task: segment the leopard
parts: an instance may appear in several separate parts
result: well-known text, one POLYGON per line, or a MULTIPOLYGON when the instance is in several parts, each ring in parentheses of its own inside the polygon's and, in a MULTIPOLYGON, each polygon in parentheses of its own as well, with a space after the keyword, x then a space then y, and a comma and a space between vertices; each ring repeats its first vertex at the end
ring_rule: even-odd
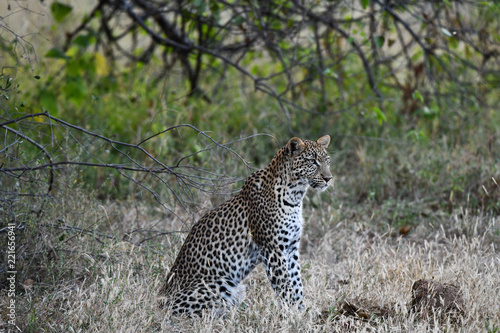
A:
POLYGON ((299 260, 300 241, 304 223, 302 208, 306 191, 310 188, 321 192, 327 189, 334 181, 330 168, 330 155, 326 152, 331 140, 329 135, 325 135, 314 141, 292 137, 274 156, 268 166, 253 173, 247 178, 238 194, 207 213, 196 222, 187 236, 159 292, 159 302, 162 307, 168 307, 173 315, 201 316, 206 312, 219 316, 232 306, 243 303, 245 295, 245 286, 243 282, 258 264, 264 264, 267 277, 280 304, 285 304, 303 309, 303 285, 299 260))

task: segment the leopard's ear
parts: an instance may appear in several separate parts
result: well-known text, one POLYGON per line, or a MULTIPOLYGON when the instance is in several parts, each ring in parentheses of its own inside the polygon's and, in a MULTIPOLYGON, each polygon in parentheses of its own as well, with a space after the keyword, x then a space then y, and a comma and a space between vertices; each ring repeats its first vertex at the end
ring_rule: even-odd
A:
POLYGON ((296 156, 300 154, 305 148, 305 144, 304 143, 301 139, 297 137, 292 137, 287 144, 288 151, 291 157, 292 156, 296 156))
POLYGON ((326 150, 329 145, 331 139, 329 135, 325 135, 321 137, 317 140, 317 143, 321 145, 326 150))

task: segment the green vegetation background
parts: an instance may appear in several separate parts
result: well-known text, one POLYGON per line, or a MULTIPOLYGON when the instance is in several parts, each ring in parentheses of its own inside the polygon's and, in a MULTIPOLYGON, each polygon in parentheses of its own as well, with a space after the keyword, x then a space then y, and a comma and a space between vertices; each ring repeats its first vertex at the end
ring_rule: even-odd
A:
MULTIPOLYGON (((94 47, 97 37, 91 32, 81 32, 62 52, 66 31, 74 26, 81 14, 56 2, 51 8, 53 23, 40 31, 40 39, 35 43, 36 61, 21 63, 12 82, 18 87, 4 94, 8 102, 7 110, 15 116, 46 111, 68 122, 123 142, 134 143, 174 125, 190 124, 222 143, 259 133, 266 133, 275 137, 279 143, 269 137, 259 137, 237 144, 237 150, 255 167, 261 167, 270 160, 277 148, 294 135, 311 139, 327 133, 333 137, 334 172, 342 180, 338 185, 341 191, 337 199, 355 203, 372 199, 379 205, 392 200, 428 201, 428 206, 449 211, 456 201, 474 208, 499 212, 498 194, 486 190, 495 188, 492 179, 499 176, 499 139, 500 117, 498 110, 500 92, 498 80, 491 76, 466 89, 450 81, 439 82, 441 102, 432 96, 423 96, 417 87, 409 97, 388 78, 378 86, 385 99, 383 111, 369 87, 356 54, 348 54, 349 61, 342 67, 346 98, 341 99, 334 95, 339 90, 327 80, 328 100, 313 112, 294 110, 289 120, 274 97, 254 91, 252 82, 235 71, 231 70, 210 102, 192 95, 181 70, 174 68, 163 74, 159 58, 151 63, 112 61, 94 47), (409 100, 415 110, 407 111, 409 100)), ((169 166, 184 155, 197 152, 206 146, 198 132, 187 128, 168 133, 146 143, 143 148, 169 166)), ((97 191, 100 197, 125 198, 130 194, 124 188, 127 178, 109 177, 110 170, 82 168, 78 181, 97 191)), ((491 39, 498 40, 498 7, 484 2, 476 14, 484 20, 486 29, 491 39)), ((86 146, 96 159, 109 163, 121 163, 119 152, 97 144, 86 146)), ((275 63, 272 58, 255 55, 258 65, 252 67, 252 72, 264 76, 273 73, 275 63)), ((213 64, 206 64, 202 72, 200 86, 210 88, 217 79, 213 64)), ((217 167, 207 153, 199 153, 189 160, 198 167, 217 167)), ((472 51, 455 41, 456 52, 463 52, 470 62, 480 61, 472 51)), ((298 102, 308 106, 308 97, 315 88, 311 86, 300 93, 298 102)), ((251 171, 240 166, 234 175, 243 178, 251 171)), ((40 143, 45 144, 55 139, 49 135, 39 137, 40 143)), ((74 142, 64 149, 78 151, 83 149, 74 142)), ((4 74, 3 88, 13 76, 4 74)), ((412 56, 416 62, 423 55, 418 52, 412 56)), ((64 134, 55 134, 57 140, 64 140, 64 134)), ((39 116, 35 121, 47 121, 39 116)))

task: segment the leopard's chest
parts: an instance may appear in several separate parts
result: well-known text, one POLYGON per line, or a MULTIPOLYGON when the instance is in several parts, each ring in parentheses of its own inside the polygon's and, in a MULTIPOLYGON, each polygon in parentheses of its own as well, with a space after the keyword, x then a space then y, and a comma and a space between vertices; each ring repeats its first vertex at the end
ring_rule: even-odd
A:
POLYGON ((279 222, 275 227, 276 238, 278 245, 282 245, 286 249, 300 241, 303 225, 302 210, 298 209, 295 213, 283 214, 279 222))
POLYGON ((299 242, 303 227, 302 206, 302 200, 304 196, 305 190, 299 187, 292 187, 288 186, 283 189, 277 189, 277 197, 278 210, 277 208, 278 218, 274 229, 278 246, 283 249, 289 249, 294 247, 299 242))

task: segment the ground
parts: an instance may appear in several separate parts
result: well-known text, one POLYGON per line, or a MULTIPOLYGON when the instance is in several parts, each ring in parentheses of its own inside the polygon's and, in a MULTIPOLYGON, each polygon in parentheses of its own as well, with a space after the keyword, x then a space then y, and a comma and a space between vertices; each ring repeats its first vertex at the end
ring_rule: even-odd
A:
MULTIPOLYGON (((57 223, 47 223, 55 216, 47 216, 39 221, 38 233, 55 236, 45 241, 52 243, 53 249, 38 257, 28 247, 24 261, 30 261, 31 268, 18 275, 22 280, 18 286, 18 313, 26 331, 102 331, 235 332, 263 332, 400 331, 424 332, 433 329, 452 331, 481 331, 496 332, 500 326, 500 299, 491 295, 498 295, 500 282, 499 233, 499 217, 471 213, 465 209, 449 215, 437 214, 409 230, 376 227, 380 219, 367 207, 363 210, 344 207, 335 202, 335 192, 330 190, 321 196, 308 197, 305 204, 306 227, 301 246, 306 310, 301 311, 279 307, 261 266, 247 280, 247 298, 239 308, 234 308, 223 318, 173 318, 157 306, 157 293, 186 233, 160 234, 154 232, 158 226, 167 223, 171 217, 145 203, 135 204, 128 202, 103 204, 80 193, 81 197, 70 205, 55 204, 52 208, 58 215, 57 223), (419 279, 433 279, 458 286, 463 294, 466 307, 464 316, 457 319, 445 316, 423 317, 410 312, 412 283, 419 279), (137 246, 138 232, 123 240, 123 231, 132 229, 153 234, 155 238, 137 246), (95 233, 96 222, 100 224, 101 236, 95 233), (107 230, 114 239, 105 236, 103 228, 107 230), (73 221, 73 230, 64 229, 73 221)), ((31 231, 18 229, 18 237, 31 231)), ((8 299, 3 292, 2 304, 8 299)), ((203 206, 210 208, 207 200, 203 206)))

